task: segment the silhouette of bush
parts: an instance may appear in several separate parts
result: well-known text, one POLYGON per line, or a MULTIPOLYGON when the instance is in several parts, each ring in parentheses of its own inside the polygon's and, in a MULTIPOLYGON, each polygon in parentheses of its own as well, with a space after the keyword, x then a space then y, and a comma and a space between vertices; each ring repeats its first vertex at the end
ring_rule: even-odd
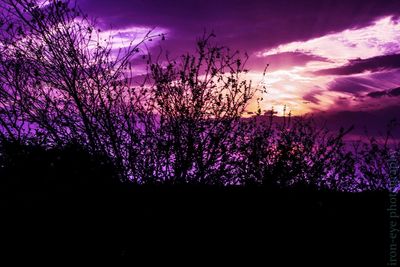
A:
POLYGON ((275 187, 302 186, 337 189, 343 188, 341 183, 354 176, 354 162, 351 153, 346 150, 343 137, 346 133, 343 129, 337 134, 331 133, 322 127, 318 127, 311 118, 288 118, 282 122, 273 122, 274 118, 272 114, 268 117, 257 117, 245 123, 244 130, 249 138, 243 138, 240 143, 242 163, 239 167, 245 184, 247 180, 275 187))
POLYGON ((361 140, 353 144, 353 150, 352 148, 353 157, 356 163, 357 176, 356 178, 359 183, 361 188, 365 190, 383 190, 397 191, 400 189, 398 180, 399 172, 398 164, 400 161, 400 144, 392 135, 393 130, 398 126, 398 122, 395 120, 391 120, 388 124, 386 134, 382 136, 378 136, 368 137, 367 135, 361 140))
POLYGON ((240 146, 240 159, 237 164, 241 178, 244 184, 253 183, 267 185, 273 187, 304 187, 344 191, 389 190, 391 181, 389 159, 389 153, 398 161, 400 160, 400 144, 389 145, 390 131, 381 143, 374 138, 370 140, 346 141, 345 136, 354 128, 342 129, 337 132, 331 131, 310 117, 273 117, 273 110, 269 116, 257 116, 249 120, 244 120, 242 128, 243 136, 238 142, 240 146))
POLYGON ((118 175, 110 159, 103 155, 93 155, 89 151, 78 144, 68 144, 53 148, 47 148, 33 143, 29 144, 25 144, 9 141, 2 141, 0 148, 0 171, 1 183, 11 188, 33 190, 41 191, 62 189, 73 190, 77 190, 98 188, 116 185, 119 184, 118 175))
POLYGON ((246 59, 242 59, 238 51, 230 51, 229 48, 213 45, 210 40, 214 35, 208 35, 198 40, 195 54, 183 55, 180 60, 151 64, 151 76, 154 81, 154 85, 150 91, 150 95, 153 100, 151 104, 159 117, 158 121, 151 126, 153 132, 152 141, 155 145, 156 157, 156 176, 162 181, 177 183, 230 184, 235 183, 232 167, 229 163, 230 158, 235 151, 232 146, 237 142, 237 137, 240 133, 237 128, 239 121, 256 89, 252 87, 250 82, 243 79, 247 71, 244 67, 246 59))
POLYGON ((110 44, 111 36, 105 40, 97 26, 70 1, 53 1, 3 0, 0 9, 0 19, 2 23, 0 29, 0 122, 2 138, 18 141, 35 136, 37 143, 62 145, 72 142, 76 142, 89 149, 91 153, 98 153, 110 156, 122 179, 129 176, 129 165, 126 160, 133 158, 141 150, 137 146, 137 139, 141 117, 144 107, 140 104, 142 96, 140 91, 132 87, 130 82, 133 76, 131 61, 140 51, 140 44, 155 37, 149 33, 142 39, 131 43, 117 51, 110 44))

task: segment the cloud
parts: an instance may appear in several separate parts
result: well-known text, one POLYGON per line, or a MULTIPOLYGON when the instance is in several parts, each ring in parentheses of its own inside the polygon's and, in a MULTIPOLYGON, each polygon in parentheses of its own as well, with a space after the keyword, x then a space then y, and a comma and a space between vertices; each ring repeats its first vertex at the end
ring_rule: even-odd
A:
MULTIPOLYGON (((375 94, 374 92, 381 91, 386 91, 395 88, 399 87, 400 83, 400 69, 393 70, 380 72, 375 73, 349 76, 338 76, 329 82, 328 82, 326 86, 329 91, 342 92, 350 94, 357 97, 363 96, 365 94, 369 93, 373 93, 372 97, 374 96, 379 97, 379 93, 375 94)), ((399 91, 395 90, 393 94, 395 94, 399 91)), ((324 75, 319 77, 325 77, 324 75)))
POLYGON ((339 66, 351 59, 357 58, 374 57, 390 54, 394 54, 400 51, 400 32, 398 28, 399 19, 392 16, 388 16, 374 21, 371 25, 359 28, 351 28, 338 32, 305 41, 299 41, 280 45, 276 47, 259 52, 263 56, 273 55, 278 53, 291 52, 311 53, 315 55, 327 58, 334 62, 339 66))
MULTIPOLYGON (((337 130, 341 127, 347 128, 351 126, 355 127, 351 134, 351 135, 356 136, 365 137, 365 132, 373 136, 384 136, 387 131, 387 125, 391 120, 396 119, 399 124, 400 120, 400 109, 395 105, 388 106, 372 110, 348 110, 323 112, 315 114, 316 120, 322 123, 327 122, 327 127, 332 130, 337 130)), ((400 127, 397 127, 392 133, 393 138, 400 140, 400 127)))
POLYGON ((386 91, 376 91, 374 92, 368 93, 367 96, 370 97, 375 98, 379 98, 388 94, 387 93, 386 91))
POLYGON ((291 105, 301 112, 325 110, 355 109, 359 108, 366 109, 372 109, 381 108, 393 102, 381 103, 370 98, 365 100, 366 94, 398 87, 400 83, 400 52, 400 40, 399 18, 392 16, 380 18, 363 27, 355 28, 325 35, 317 38, 280 45, 272 49, 267 49, 257 54, 262 60, 288 54, 311 55, 317 60, 310 59, 303 62, 301 66, 283 67, 281 70, 266 74, 272 82, 269 87, 278 91, 274 96, 274 102, 286 103, 288 99, 285 87, 290 86, 297 89, 292 91, 291 97, 292 101, 291 105), (290 81, 292 76, 297 78, 294 82, 290 81), (302 101, 296 105, 295 101, 302 101))
POLYGON ((90 15, 98 18, 104 27, 111 25, 116 29, 134 26, 159 27, 170 30, 175 43, 175 49, 181 48, 186 49, 187 41, 192 40, 202 34, 205 29, 214 30, 222 44, 228 45, 238 49, 244 49, 250 54, 264 48, 270 48, 284 43, 307 40, 325 35, 329 33, 342 31, 346 29, 365 27, 378 17, 400 14, 400 3, 396 0, 353 0, 349 1, 335 0, 308 0, 306 5, 303 1, 277 0, 266 1, 262 0, 247 1, 233 0, 194 0, 190 1, 182 0, 172 1, 158 0, 115 0, 111 2, 107 0, 81 0, 80 3, 83 9, 90 15))
POLYGON ((307 63, 315 61, 322 62, 329 62, 326 58, 308 53, 294 52, 286 52, 263 57, 251 57, 249 61, 248 66, 251 70, 263 71, 267 64, 269 64, 269 71, 273 71, 292 67, 297 66, 305 66, 307 63))
POLYGON ((321 100, 316 96, 323 94, 324 90, 318 89, 317 89, 309 92, 302 97, 306 102, 310 102, 314 104, 320 104, 321 100))
POLYGON ((383 89, 381 86, 382 86, 379 81, 375 81, 374 79, 370 79, 369 77, 341 77, 335 79, 327 85, 329 91, 343 92, 350 93, 354 95, 358 95, 361 93, 368 91, 375 90, 380 88, 383 89))
POLYGON ((377 91, 376 91, 368 93, 366 96, 373 98, 380 98, 384 96, 395 97, 396 97, 400 96, 400 87, 389 90, 377 91))
POLYGON ((367 72, 375 72, 387 70, 392 69, 400 68, 400 54, 394 54, 392 55, 387 55, 372 57, 373 58, 351 60, 348 64, 335 68, 331 68, 319 70, 314 72, 315 75, 349 75, 362 73, 367 72))
MULTIPOLYGON (((106 30, 101 32, 99 37, 102 42, 110 43, 112 45, 113 49, 117 49, 129 47, 131 45, 135 46, 143 41, 145 37, 150 36, 154 36, 154 39, 160 40, 159 35, 164 34, 168 34, 168 30, 160 28, 158 29, 154 29, 147 27, 131 26, 131 27, 120 29, 116 29, 106 30)), ((156 45, 156 42, 151 42, 147 41, 146 44, 148 47, 152 47, 156 45)))
POLYGON ((391 96, 400 96, 400 87, 398 88, 397 88, 390 90, 388 94, 391 96))

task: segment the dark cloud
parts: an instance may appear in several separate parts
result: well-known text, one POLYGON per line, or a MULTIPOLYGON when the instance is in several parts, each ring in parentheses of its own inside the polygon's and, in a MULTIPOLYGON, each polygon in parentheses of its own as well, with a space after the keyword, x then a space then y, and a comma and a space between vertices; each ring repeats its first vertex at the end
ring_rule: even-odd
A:
MULTIPOLYGON (((392 120, 396 120, 400 124, 400 109, 394 105, 389 106, 378 109, 364 111, 360 110, 334 111, 326 112, 318 112, 314 114, 315 118, 321 123, 326 122, 329 129, 333 130, 337 130, 341 127, 347 128, 353 126, 355 127, 351 134, 361 136, 365 136, 366 131, 373 136, 381 136, 386 134, 388 123, 392 120)), ((397 127, 392 133, 393 137, 400 140, 400 127, 397 127)))
POLYGON ((373 98, 380 98, 384 96, 395 97, 396 97, 400 96, 400 86, 399 88, 395 88, 390 90, 376 91, 368 93, 367 96, 373 98))
MULTIPOLYGON (((385 71, 367 74, 360 76, 339 76, 327 85, 328 90, 332 91, 350 93, 357 97, 358 96, 364 96, 368 93, 379 91, 385 91, 389 90, 393 88, 398 88, 400 84, 400 68, 395 70, 385 71)), ((396 89, 393 94, 399 93, 396 89)), ((379 94, 375 95, 378 96, 379 94)))
MULTIPOLYGON (((316 104, 319 104, 320 102, 320 101, 317 97, 316 99, 317 94, 308 94, 304 96, 303 95, 303 100, 316 104)), ((308 102, 303 102, 306 103, 308 102)))
POLYGON ((391 85, 386 86, 386 88, 393 88, 397 87, 398 84, 400 84, 400 69, 396 69, 394 70, 379 72, 371 73, 367 75, 369 79, 373 80, 377 80, 382 82, 386 82, 387 80, 390 84, 391 83, 393 84, 391 85))
POLYGON ((368 93, 367 96, 373 98, 380 98, 388 94, 387 93, 386 91, 376 91, 374 92, 368 93))
POLYGON ((330 83, 328 85, 328 89, 331 91, 350 93, 354 95, 359 95, 364 92, 369 91, 374 88, 376 89, 380 89, 381 85, 378 81, 364 77, 342 77, 336 79, 330 83))
POLYGON ((312 90, 302 97, 304 101, 310 102, 315 104, 319 104, 320 102, 320 100, 316 97, 324 92, 324 90, 318 89, 314 89, 316 90, 312 90))
POLYGON ((349 75, 362 73, 367 71, 374 72, 400 68, 400 54, 395 54, 389 55, 378 56, 366 59, 360 59, 352 60, 346 65, 336 68, 325 69, 314 72, 314 74, 319 75, 349 75))
POLYGON ((400 2, 396 0, 353 0, 349 1, 337 0, 313 0, 303 1, 275 0, 267 1, 263 0, 253 1, 227 0, 196 0, 188 1, 184 0, 176 1, 154 0, 80 0, 81 6, 89 15, 94 16, 105 26, 112 25, 116 28, 121 28, 136 25, 165 28, 169 30, 174 49, 185 49, 197 36, 201 35, 204 29, 214 30, 221 43, 240 49, 244 49, 250 53, 262 49, 293 41, 307 40, 333 32, 355 27, 360 27, 368 25, 376 18, 386 15, 400 15, 400 2))
MULTIPOLYGON (((313 112, 312 116, 317 125, 326 127, 333 132, 338 132, 341 128, 348 129, 353 126, 353 130, 344 138, 347 140, 353 139, 353 137, 364 137, 368 136, 383 137, 387 132, 389 123, 393 120, 396 120, 398 127, 391 132, 393 139, 400 141, 400 109, 394 105, 372 110, 352 110, 318 111, 313 112)), ((275 122, 283 122, 283 117, 276 117, 275 122)), ((271 113, 265 112, 264 117, 267 121, 270 114, 271 113)))
POLYGON ((391 96, 400 96, 400 87, 398 88, 397 88, 390 90, 388 94, 391 96))

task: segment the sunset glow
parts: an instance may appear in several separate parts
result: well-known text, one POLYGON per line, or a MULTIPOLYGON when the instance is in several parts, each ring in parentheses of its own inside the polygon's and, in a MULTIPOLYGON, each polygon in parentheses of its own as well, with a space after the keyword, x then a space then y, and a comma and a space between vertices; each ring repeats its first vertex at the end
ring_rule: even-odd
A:
POLYGON ((171 58, 178 58, 181 53, 193 51, 195 39, 202 35, 205 30, 217 34, 216 43, 249 53, 247 67, 250 71, 248 77, 256 86, 265 78, 268 93, 257 96, 249 106, 249 113, 258 109, 257 97, 263 97, 260 106, 263 112, 272 108, 281 113, 284 106, 295 115, 319 111, 347 111, 384 109, 398 104, 398 97, 384 95, 385 101, 380 101, 368 94, 378 91, 395 89, 400 86, 398 56, 400 52, 400 24, 398 4, 394 1, 337 1, 329 2, 312 0, 306 5, 300 2, 272 1, 256 1, 251 4, 238 1, 231 3, 227 1, 210 1, 191 3, 181 3, 173 8, 162 1, 145 2, 116 0, 112 6, 107 1, 83 0, 83 6, 88 12, 98 17, 106 32, 111 27, 115 33, 120 32, 119 36, 115 36, 113 43, 120 48, 132 34, 154 28, 159 33, 167 33, 165 42, 152 42, 150 52, 168 51, 171 58), (269 67, 263 79, 263 72, 268 63, 269 67))
MULTIPOLYGON (((319 72, 329 69, 345 66, 352 62, 369 58, 395 54, 400 51, 400 30, 399 19, 388 15, 375 21, 370 25, 362 28, 348 29, 343 31, 304 41, 299 41, 280 45, 254 54, 257 58, 264 58, 274 67, 274 61, 269 62, 268 58, 286 53, 300 53, 316 58, 301 66, 286 66, 267 74, 267 82, 268 94, 264 96, 262 107, 266 109, 277 108, 278 113, 282 112, 282 106, 286 105, 295 115, 299 115, 316 110, 328 110, 341 104, 336 100, 347 100, 343 108, 348 109, 360 106, 359 98, 352 98, 355 93, 338 90, 331 90, 333 86, 343 79, 343 75, 335 75, 334 73, 322 76, 319 72)), ((394 76, 384 81, 378 81, 382 85, 377 86, 376 78, 377 73, 388 74, 388 70, 383 67, 376 71, 367 70, 357 73, 346 75, 344 77, 348 79, 362 79, 359 83, 353 82, 357 86, 364 86, 366 92, 398 86, 398 76, 394 76), (364 84, 363 80, 371 82, 376 81, 375 85, 364 84)), ((259 72, 252 72, 252 80, 263 75, 259 72)))

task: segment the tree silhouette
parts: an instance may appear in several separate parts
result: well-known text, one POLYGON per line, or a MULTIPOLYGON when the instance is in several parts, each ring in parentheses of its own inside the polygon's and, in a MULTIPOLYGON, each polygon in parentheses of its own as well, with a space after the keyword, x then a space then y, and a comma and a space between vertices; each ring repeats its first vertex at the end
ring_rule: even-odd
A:
POLYGON ((243 77, 247 71, 244 67, 245 62, 237 51, 232 52, 228 48, 212 45, 210 40, 214 35, 208 35, 198 40, 196 55, 183 55, 179 61, 168 60, 165 64, 157 63, 151 65, 151 75, 155 83, 151 92, 154 101, 153 105, 159 117, 159 124, 154 126, 155 131, 154 135, 157 146, 158 165, 163 167, 159 175, 164 179, 179 183, 191 182, 196 183, 209 183, 218 184, 235 183, 233 171, 233 167, 230 163, 235 152, 234 146, 240 133, 238 129, 238 123, 248 104, 256 90, 243 77))
POLYGON ((0 66, 1 116, 0 121, 3 139, 20 140, 34 134, 40 143, 48 145, 61 145, 71 142, 77 142, 93 152, 110 155, 123 178, 128 176, 124 161, 134 149, 136 126, 135 118, 140 108, 136 103, 141 101, 135 89, 130 87, 130 80, 132 76, 130 60, 139 52, 139 46, 153 37, 150 32, 141 40, 134 43, 135 39, 125 47, 115 51, 110 43, 111 36, 104 37, 91 21, 74 5, 67 1, 52 1, 40 4, 36 1, 18 0, 3 0, 1 4, 1 51, 0 66))

